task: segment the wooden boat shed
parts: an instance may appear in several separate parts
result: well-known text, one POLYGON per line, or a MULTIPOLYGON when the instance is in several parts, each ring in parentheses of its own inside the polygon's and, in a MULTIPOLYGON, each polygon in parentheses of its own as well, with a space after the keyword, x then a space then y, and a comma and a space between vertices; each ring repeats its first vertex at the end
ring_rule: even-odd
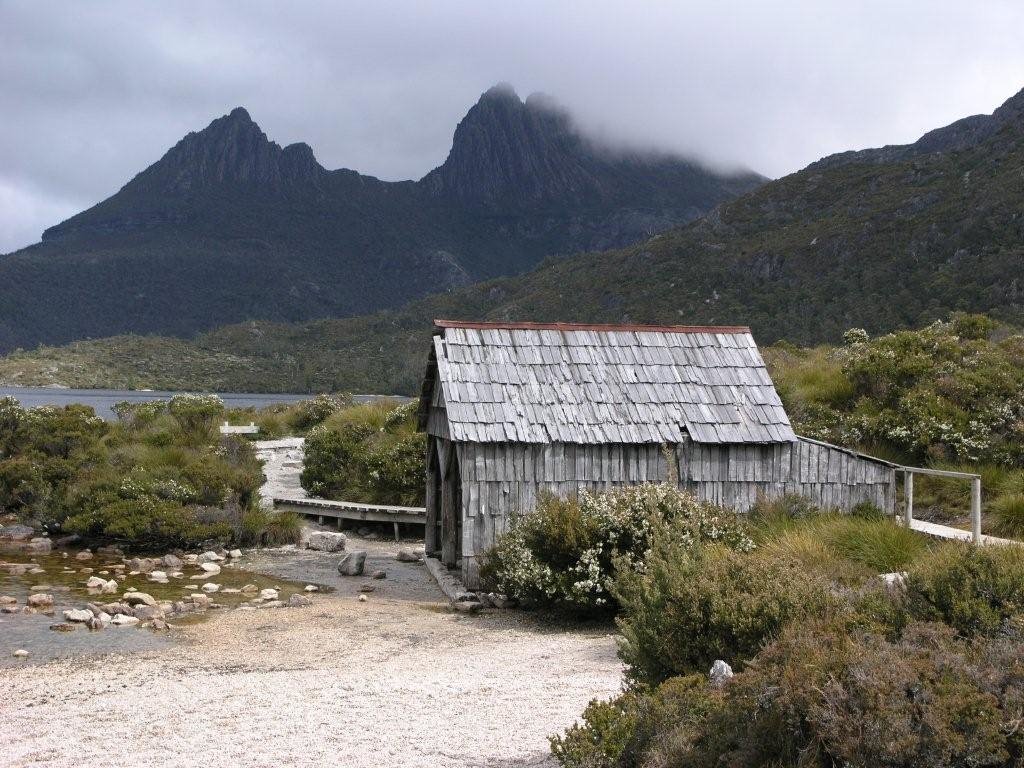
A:
POLYGON ((427 433, 426 550, 450 567, 461 565, 463 581, 471 588, 478 584, 477 559, 519 514, 530 511, 543 490, 559 494, 677 478, 679 485, 708 500, 744 511, 761 495, 802 494, 825 506, 846 509, 866 500, 894 513, 897 465, 795 435, 748 327, 728 327, 487 323, 437 320, 420 400, 419 425, 427 433))

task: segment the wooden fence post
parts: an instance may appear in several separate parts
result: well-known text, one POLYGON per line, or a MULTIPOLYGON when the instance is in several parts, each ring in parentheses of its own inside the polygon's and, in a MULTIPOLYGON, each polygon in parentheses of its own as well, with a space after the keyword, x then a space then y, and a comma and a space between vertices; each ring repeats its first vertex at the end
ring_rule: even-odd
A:
POLYGON ((911 527, 913 518, 914 486, 914 474, 907 469, 904 473, 904 497, 905 501, 904 518, 904 522, 907 527, 911 527))
POLYGON ((974 543, 979 544, 982 542, 981 520, 981 477, 976 477, 971 479, 971 510, 972 536, 974 543))

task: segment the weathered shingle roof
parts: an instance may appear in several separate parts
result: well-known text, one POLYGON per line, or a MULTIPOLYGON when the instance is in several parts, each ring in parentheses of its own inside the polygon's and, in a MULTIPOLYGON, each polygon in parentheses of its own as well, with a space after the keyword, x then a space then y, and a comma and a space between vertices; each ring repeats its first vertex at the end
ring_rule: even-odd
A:
MULTIPOLYGON (((438 329, 433 341, 437 380, 440 384, 452 440, 473 442, 678 443, 687 436, 700 443, 769 443, 794 441, 796 437, 748 327, 618 326, 519 323, 501 324, 435 321, 438 329)), ((422 407, 424 415, 435 385, 428 373, 422 407)))

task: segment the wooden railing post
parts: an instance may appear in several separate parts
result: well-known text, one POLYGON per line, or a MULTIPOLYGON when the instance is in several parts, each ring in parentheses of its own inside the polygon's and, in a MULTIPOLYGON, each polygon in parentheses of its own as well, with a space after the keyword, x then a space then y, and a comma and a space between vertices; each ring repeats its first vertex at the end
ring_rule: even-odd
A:
POLYGON ((914 477, 913 472, 905 469, 904 476, 904 497, 905 501, 904 518, 904 522, 907 527, 911 527, 913 519, 914 483, 914 477))
POLYGON ((976 477, 971 479, 971 512, 972 536, 974 543, 979 544, 982 542, 981 515, 981 477, 976 477))

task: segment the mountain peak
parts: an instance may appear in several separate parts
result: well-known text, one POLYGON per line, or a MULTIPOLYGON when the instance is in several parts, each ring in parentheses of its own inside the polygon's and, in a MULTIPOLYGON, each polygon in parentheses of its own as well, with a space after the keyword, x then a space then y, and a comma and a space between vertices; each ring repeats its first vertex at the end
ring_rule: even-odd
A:
POLYGON ((217 118, 201 131, 189 133, 156 163, 134 179, 129 185, 139 184, 165 192, 184 192, 199 186, 227 183, 277 184, 292 181, 313 179, 326 172, 317 162, 310 147, 305 144, 293 144, 283 150, 278 143, 270 141, 245 108, 238 106, 226 115, 217 118))

